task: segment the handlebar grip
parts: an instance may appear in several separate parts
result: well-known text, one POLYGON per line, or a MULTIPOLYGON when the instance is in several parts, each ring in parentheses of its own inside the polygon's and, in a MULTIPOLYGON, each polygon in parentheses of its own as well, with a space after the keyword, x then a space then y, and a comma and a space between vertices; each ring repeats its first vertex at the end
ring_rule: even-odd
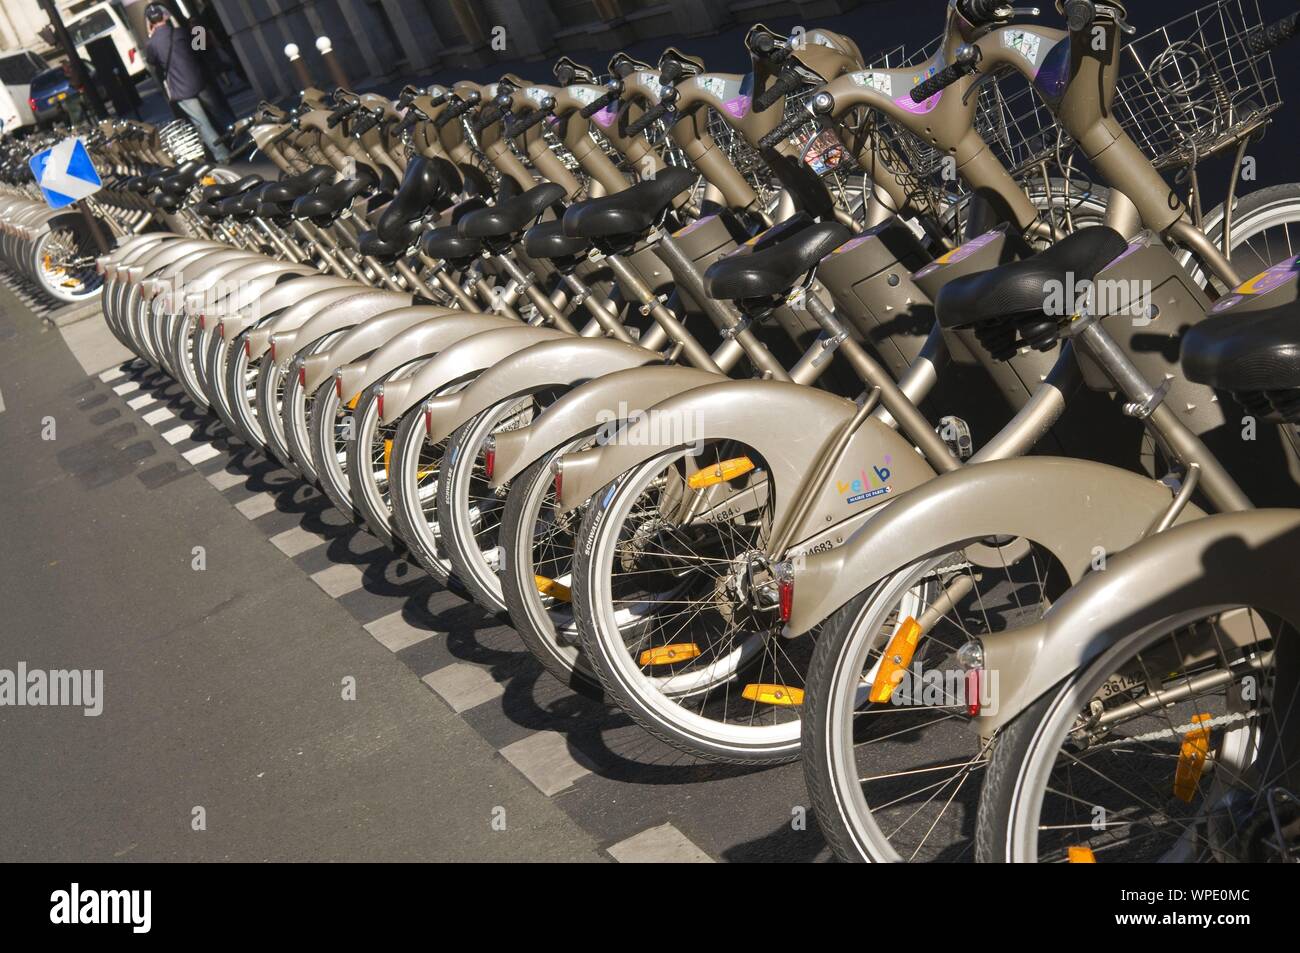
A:
POLYGON ((489 104, 480 110, 474 121, 474 129, 476 133, 481 132, 491 127, 504 118, 506 114, 494 105, 489 104))
POLYGON ((554 108, 554 101, 549 99, 550 105, 544 105, 533 111, 526 117, 522 119, 517 119, 512 116, 507 120, 504 130, 504 135, 508 138, 514 138, 530 129, 551 115, 554 108))
POLYGON ((645 112, 636 120, 627 127, 627 134, 631 136, 638 135, 646 130, 651 125, 671 109, 666 102, 659 102, 645 112))
POLYGON ((773 148, 795 131, 809 121, 811 117, 805 113, 797 113, 789 117, 759 140, 759 147, 764 150, 773 148))
POLYGON ((675 85, 678 80, 681 76, 683 71, 682 64, 677 60, 671 58, 664 61, 660 68, 660 85, 669 86, 675 85))
POLYGON ((1088 28, 1096 17, 1096 10, 1094 0, 1066 0, 1063 7, 1067 22, 1068 29, 1074 32, 1079 32, 1088 28))
POLYGON ((470 110, 474 104, 469 100, 457 99, 445 108, 434 121, 435 128, 440 129, 452 120, 460 117, 470 110))
POLYGON ((962 11, 968 21, 977 26, 985 24, 996 19, 995 12, 1000 7, 1006 5, 1006 0, 963 0, 962 11))
POLYGON ((946 67, 938 73, 914 87, 909 94, 914 103, 921 103, 956 82, 963 77, 974 71, 974 65, 962 64, 958 63, 946 67))
POLYGON ((758 96, 754 99, 753 111, 761 113, 774 104, 778 100, 804 83, 803 79, 793 70, 783 70, 776 80, 772 83, 758 96))
POLYGON ((332 111, 327 120, 327 127, 334 128, 339 125, 342 121, 359 107, 359 103, 353 102, 332 111))
POLYGON ((619 99, 621 93, 621 89, 612 89, 603 95, 580 109, 579 113, 582 118, 589 119, 597 113, 619 99))
POLYGON ((399 135, 411 129, 416 123, 422 119, 428 119, 423 114, 412 108, 408 107, 406 112, 398 124, 395 132, 399 135))
POLYGON ((369 113, 363 113, 360 117, 355 120, 352 126, 351 133, 354 137, 359 137, 378 125, 380 119, 369 113))
POLYGON ((1247 41, 1248 48, 1252 53, 1259 54, 1270 52, 1294 36, 1300 23, 1300 11, 1284 17, 1275 23, 1257 30, 1250 35, 1247 41))

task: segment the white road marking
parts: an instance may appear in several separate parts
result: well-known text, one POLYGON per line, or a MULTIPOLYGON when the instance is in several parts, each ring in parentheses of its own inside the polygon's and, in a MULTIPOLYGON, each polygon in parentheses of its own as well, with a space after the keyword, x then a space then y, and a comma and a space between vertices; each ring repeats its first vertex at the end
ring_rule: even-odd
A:
POLYGON ((146 423, 152 426, 160 422, 174 417, 173 413, 170 409, 164 408, 158 408, 142 416, 142 420, 146 423))
POLYGON ((184 424, 162 434, 163 439, 169 443, 174 445, 182 440, 193 437, 195 432, 194 428, 190 425, 184 424))
POLYGON ((543 731, 529 736, 502 749, 500 753, 545 795, 551 796, 570 787, 573 783, 591 772, 593 766, 580 754, 570 749, 566 735, 557 732, 543 731))
POLYGON ((295 527, 270 538, 270 542, 288 557, 293 557, 325 543, 323 538, 300 527, 295 527))
POLYGON ((126 372, 120 367, 114 367, 100 374, 99 379, 105 383, 110 383, 123 377, 126 376, 126 372))
POLYGON ((132 409, 136 409, 154 402, 156 400, 152 394, 142 394, 127 401, 127 405, 132 409))
POLYGON ((196 465, 214 457, 218 456, 220 452, 212 444, 203 444, 182 454, 183 458, 192 465, 196 465))
POLYGON ((274 497, 264 493, 260 493, 236 504, 235 508, 248 519, 253 520, 274 511, 276 507, 274 497))
POLYGON ((232 473, 222 470, 207 476, 207 480, 217 489, 220 491, 242 484, 246 481, 246 476, 240 472, 232 473))
POLYGON ((130 381, 113 387, 113 392, 120 396, 140 390, 141 386, 139 382, 135 381, 130 381))
POLYGON ((363 584, 364 572, 359 566, 351 564, 337 564, 313 574, 309 578, 314 582, 328 595, 334 598, 342 596, 361 588, 363 584))
POLYGON ((379 642, 394 653, 425 641, 441 633, 410 624, 405 618, 402 610, 398 610, 364 626, 366 630, 379 642))
POLYGON ((620 863, 713 863, 712 859, 669 822, 637 834, 610 847, 607 852, 620 863))
POLYGON ((488 669, 475 665, 458 662, 446 666, 423 677, 422 681, 437 693, 458 714, 504 695, 504 686, 495 680, 488 669))

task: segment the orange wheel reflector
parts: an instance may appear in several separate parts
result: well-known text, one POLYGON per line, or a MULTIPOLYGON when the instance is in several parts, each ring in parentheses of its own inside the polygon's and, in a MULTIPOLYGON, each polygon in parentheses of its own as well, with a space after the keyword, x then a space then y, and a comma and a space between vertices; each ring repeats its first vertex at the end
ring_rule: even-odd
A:
POLYGON ((667 665, 691 660, 703 654, 696 643, 678 643, 665 645, 645 650, 640 654, 639 665, 644 666, 667 665))
POLYGON ((804 690, 795 687, 778 684, 756 683, 747 685, 742 689, 742 697, 759 703, 780 706, 798 706, 803 704, 804 698, 804 690))
POLYGON ((389 439, 384 440, 383 463, 386 476, 388 475, 393 445, 393 441, 389 439))
POLYGON ((361 396, 361 392, 357 392, 345 405, 348 410, 355 410, 361 396))
MULTIPOLYGON (((1190 803, 1194 796, 1208 755, 1210 734, 1210 727, 1199 727, 1187 732, 1184 736, 1175 772, 1174 795, 1184 802, 1190 803)), ((1192 723, 1198 723, 1211 720, 1211 716, 1207 712, 1193 716, 1192 723)))
POLYGON ((902 623, 888 644, 870 691, 869 701, 876 703, 888 702, 901 679, 901 674, 910 664, 922 632, 920 625, 913 617, 908 617, 902 623))
POLYGON ((754 469, 755 465, 747 456, 743 456, 722 461, 706 469, 701 469, 687 479, 687 484, 693 489, 702 489, 726 481, 730 481, 754 469))
POLYGON ((1096 859, 1092 849, 1086 846, 1079 846, 1073 845, 1068 847, 1068 863, 1087 863, 1096 864, 1096 859))
POLYGON ((569 587, 551 578, 535 574, 535 584, 539 593, 563 602, 571 602, 571 591, 569 587))

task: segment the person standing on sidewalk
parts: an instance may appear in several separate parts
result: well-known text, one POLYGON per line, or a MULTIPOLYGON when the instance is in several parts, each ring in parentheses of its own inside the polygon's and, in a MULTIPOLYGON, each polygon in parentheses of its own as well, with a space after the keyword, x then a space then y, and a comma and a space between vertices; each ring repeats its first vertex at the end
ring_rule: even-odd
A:
POLYGON ((162 75, 165 94, 193 122, 206 146, 218 163, 226 163, 230 157, 228 149, 219 141, 220 137, 208 112, 213 109, 202 67, 188 41, 171 22, 169 12, 162 4, 152 3, 146 8, 145 17, 149 34, 145 54, 146 62, 162 75))

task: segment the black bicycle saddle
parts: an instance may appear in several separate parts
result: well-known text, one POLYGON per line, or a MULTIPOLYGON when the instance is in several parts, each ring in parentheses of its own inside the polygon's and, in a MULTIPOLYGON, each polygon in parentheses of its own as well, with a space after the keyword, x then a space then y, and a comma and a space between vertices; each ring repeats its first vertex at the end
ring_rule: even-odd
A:
POLYGON ((852 238, 852 231, 837 222, 815 222, 805 213, 800 213, 767 230, 735 251, 715 261, 704 273, 704 288, 711 298, 732 300, 769 297, 787 293, 830 252, 852 238))
POLYGON ((499 202, 495 205, 464 215, 458 225, 463 235, 472 238, 504 238, 522 232, 549 207, 562 200, 566 193, 563 187, 553 183, 543 183, 517 196, 499 202))
POLYGON ((1300 301, 1258 311, 1241 313, 1229 312, 1208 317, 1188 330, 1182 341, 1181 366, 1190 380, 1233 393, 1290 391, 1300 389, 1300 301))
POLYGON ((1045 288, 1049 282, 1065 283, 1071 273, 1075 282, 1093 279, 1098 272, 1125 251, 1127 243, 1119 233, 1108 227, 1098 226, 1075 231, 1044 251, 1030 257, 951 280, 940 288, 935 304, 938 320, 942 326, 952 328, 972 326, 983 322, 1014 320, 1021 316, 1042 314, 1045 301, 1045 288))
POLYGON ((525 253, 533 259, 564 260, 575 258, 585 253, 590 247, 590 243, 587 239, 565 236, 560 219, 534 225, 525 233, 523 241, 525 253))
POLYGON ((640 182, 622 191, 580 203, 566 212, 563 219, 564 233, 569 236, 591 239, 643 235, 660 220, 676 196, 694 184, 697 178, 695 174, 676 168, 668 168, 660 171, 652 178, 640 182))

